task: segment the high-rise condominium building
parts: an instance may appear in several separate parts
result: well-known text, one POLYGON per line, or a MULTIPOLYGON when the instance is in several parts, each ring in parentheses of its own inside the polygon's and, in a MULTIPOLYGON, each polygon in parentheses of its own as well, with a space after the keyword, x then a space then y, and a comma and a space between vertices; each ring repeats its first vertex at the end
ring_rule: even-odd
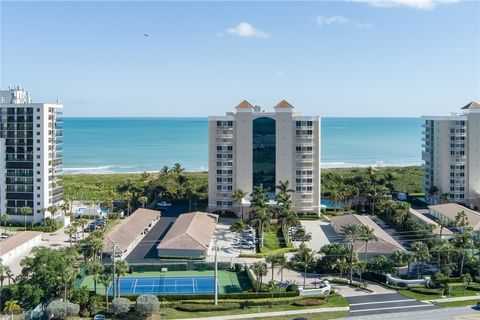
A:
POLYGON ((272 200, 276 191, 275 186, 281 181, 289 181, 289 187, 295 191, 292 196, 294 210, 298 212, 320 212, 320 122, 318 116, 303 116, 299 113, 292 112, 294 107, 286 101, 282 101, 275 106, 273 112, 267 112, 258 107, 244 101, 235 107, 236 112, 229 112, 224 116, 209 116, 209 212, 221 212, 232 211, 238 214, 243 211, 243 207, 249 207, 250 196, 255 187, 262 185, 267 190, 267 194, 272 200), (243 201, 234 201, 231 196, 236 189, 240 189, 247 194, 243 201))
POLYGON ((0 213, 7 213, 12 221, 24 221, 24 215, 27 214, 27 221, 39 222, 52 215, 47 209, 59 204, 62 200, 62 188, 59 184, 61 174, 62 154, 61 156, 62 132, 61 121, 58 117, 63 106, 58 104, 32 103, 28 91, 18 88, 0 91, 0 213), (30 209, 21 209, 26 207, 30 209))
POLYGON ((432 197, 431 202, 441 197, 454 202, 462 203, 473 208, 480 208, 480 104, 472 102, 462 108, 460 113, 447 116, 424 116, 424 148, 422 156, 424 163, 424 191, 432 197))

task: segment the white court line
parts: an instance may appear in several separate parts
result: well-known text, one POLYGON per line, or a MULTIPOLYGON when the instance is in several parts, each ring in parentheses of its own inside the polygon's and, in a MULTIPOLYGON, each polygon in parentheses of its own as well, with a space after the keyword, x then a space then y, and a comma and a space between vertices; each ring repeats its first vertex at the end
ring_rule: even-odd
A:
POLYGON ((134 286, 133 284, 133 289, 132 293, 135 293, 136 288, 138 279, 135 279, 134 286))
POLYGON ((372 302, 368 302, 360 303, 348 304, 351 306, 355 306, 371 304, 381 304, 388 303, 405 302, 409 302, 407 301, 414 302, 418 302, 415 300, 407 299, 403 299, 401 300, 396 300, 386 301, 372 302))
POLYGON ((371 311, 385 310, 398 309, 414 308, 429 307, 433 307, 433 305, 427 304, 423 304, 425 305, 407 306, 392 307, 380 308, 365 309, 359 310, 351 310, 350 313, 364 312, 371 311))
POLYGON ((195 285, 196 287, 195 277, 192 277, 192 293, 195 293, 196 291, 195 285))

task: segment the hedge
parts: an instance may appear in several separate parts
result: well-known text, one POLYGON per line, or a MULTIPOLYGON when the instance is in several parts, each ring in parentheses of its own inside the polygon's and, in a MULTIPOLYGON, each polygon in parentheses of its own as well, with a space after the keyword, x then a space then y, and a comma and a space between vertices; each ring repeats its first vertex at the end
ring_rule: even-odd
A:
POLYGON ((325 303, 325 301, 321 299, 304 299, 300 300, 297 300, 292 303, 292 305, 297 306, 303 307, 306 306, 316 306, 321 305, 325 303))
POLYGON ((214 311, 226 311, 238 309, 240 308, 240 304, 238 303, 219 303, 218 305, 206 304, 183 304, 176 307, 176 309, 180 311, 193 312, 198 312, 207 311, 205 312, 214 311))
POLYGON ((478 291, 480 291, 480 285, 468 285, 467 288, 467 290, 478 291))
POLYGON ((412 292, 421 294, 432 295, 441 295, 443 291, 442 289, 423 288, 421 288, 411 287, 410 290, 412 292))
MULTIPOLYGON (((246 300, 266 298, 271 298, 272 294, 269 292, 244 292, 240 293, 227 293, 219 294, 218 298, 223 300, 227 299, 237 299, 246 300)), ((180 294, 176 295, 164 295, 158 296, 160 301, 164 299, 167 301, 192 300, 211 300, 213 296, 212 294, 180 294)), ((299 291, 294 291, 292 292, 280 292, 274 293, 274 298, 279 298, 294 297, 299 296, 299 291)), ((125 295, 121 296, 135 302, 139 295, 125 295)))

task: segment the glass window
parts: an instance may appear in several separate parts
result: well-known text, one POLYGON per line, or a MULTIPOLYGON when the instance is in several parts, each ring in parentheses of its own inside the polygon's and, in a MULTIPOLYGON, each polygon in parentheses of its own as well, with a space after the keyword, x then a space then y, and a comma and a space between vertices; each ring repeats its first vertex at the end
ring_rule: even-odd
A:
POLYGON ((275 185, 276 181, 275 177, 276 159, 276 124, 274 119, 266 117, 262 117, 254 120, 253 123, 253 186, 257 187, 263 184, 264 187, 268 192, 275 193, 275 185))

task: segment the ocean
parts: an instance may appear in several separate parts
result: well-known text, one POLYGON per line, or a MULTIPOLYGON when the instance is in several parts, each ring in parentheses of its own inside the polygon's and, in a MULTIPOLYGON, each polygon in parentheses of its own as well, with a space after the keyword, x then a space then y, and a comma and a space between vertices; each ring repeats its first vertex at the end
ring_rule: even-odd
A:
MULTIPOLYGON (((68 174, 89 173, 109 173, 158 171, 164 166, 171 166, 178 161, 189 171, 206 171, 208 167, 208 118, 65 118, 64 120, 64 172, 68 174)), ((394 166, 417 165, 421 164, 421 126, 422 122, 420 118, 341 118, 327 117, 322 119, 322 149, 321 153, 322 167, 386 166, 390 165, 394 166)))

